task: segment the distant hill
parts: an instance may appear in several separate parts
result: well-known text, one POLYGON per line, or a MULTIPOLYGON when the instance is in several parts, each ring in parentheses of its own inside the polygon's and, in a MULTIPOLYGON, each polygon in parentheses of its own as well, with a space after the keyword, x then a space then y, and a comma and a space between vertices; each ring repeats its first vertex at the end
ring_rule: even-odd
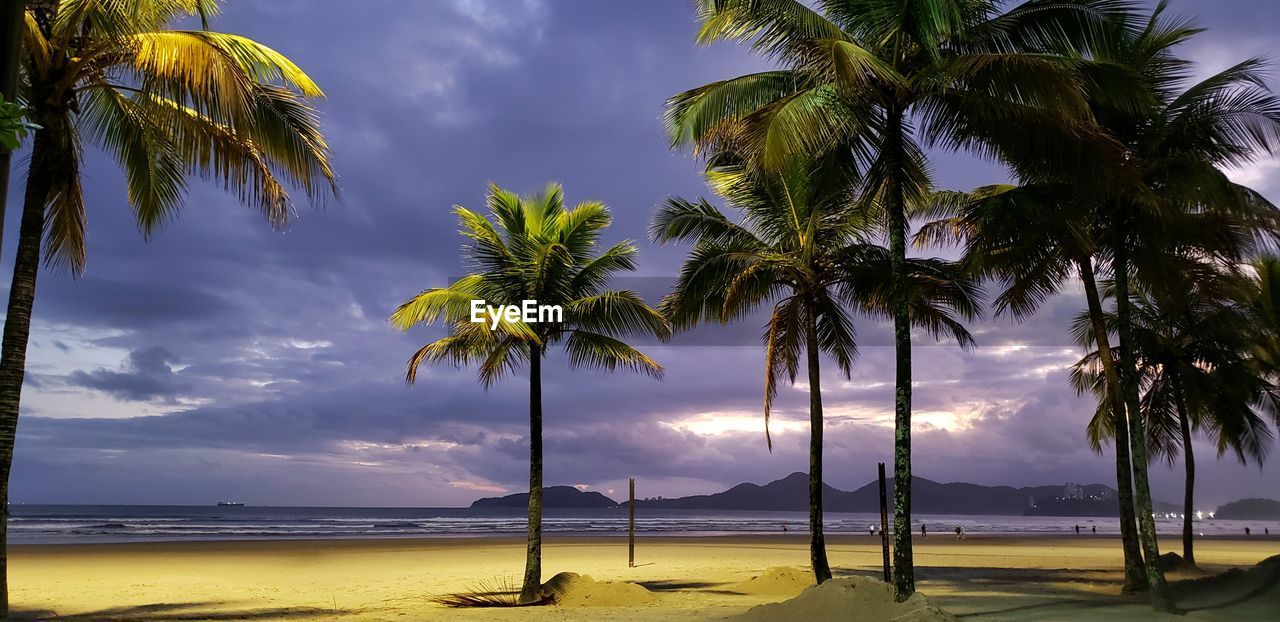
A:
POLYGON ((1224 519, 1247 520, 1280 520, 1280 501, 1261 498, 1247 498, 1228 503, 1218 508, 1213 518, 1224 519))
MULTIPOLYGON (((761 486, 753 483, 742 483, 720 493, 665 499, 637 500, 636 507, 650 507, 672 509, 756 510, 761 511, 786 511, 795 510, 808 511, 808 480, 806 474, 798 472, 761 486)), ((830 499, 834 496, 851 494, 824 485, 824 506, 831 508, 830 499)))
MULTIPOLYGON (((1107 486, 1096 484, 1079 487, 1078 498, 1064 498, 1064 487, 1060 485, 1015 488, 1007 486, 986 486, 964 483, 941 483, 917 477, 913 481, 912 501, 914 513, 930 514, 1042 515, 1047 516, 1106 516, 1119 515, 1115 491, 1107 486)), ((637 500, 637 507, 672 509, 768 511, 773 510, 806 511, 808 506, 807 474, 798 472, 764 485, 744 483, 719 493, 668 499, 637 500)), ((824 510, 836 512, 878 513, 879 509, 878 485, 873 482, 850 492, 824 485, 824 510)), ((1177 509, 1169 503, 1156 502, 1157 511, 1172 511, 1177 509)), ((893 483, 891 478, 887 483, 889 499, 893 494, 893 483)))
MULTIPOLYGON (((572 486, 553 486, 543 488, 543 508, 603 508, 616 507, 618 503, 602 494, 594 491, 582 491, 572 486)), ((471 504, 470 509, 493 508, 523 508, 528 506, 528 492, 513 494, 501 497, 491 497, 479 499, 471 504)))

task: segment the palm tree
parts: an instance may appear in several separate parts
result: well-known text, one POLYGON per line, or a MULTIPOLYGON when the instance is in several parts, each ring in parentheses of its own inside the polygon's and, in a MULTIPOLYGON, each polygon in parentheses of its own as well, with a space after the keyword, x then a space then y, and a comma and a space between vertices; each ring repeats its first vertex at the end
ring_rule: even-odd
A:
POLYGON ((1136 172, 1142 182, 1109 194, 1103 205, 1104 238, 1100 244, 1109 251, 1116 298, 1116 329, 1123 395, 1130 417, 1136 508, 1154 608, 1166 611, 1176 610, 1158 563, 1159 553, 1148 482, 1145 422, 1142 416, 1131 293, 1137 288, 1169 288, 1180 281, 1168 258, 1179 253, 1228 264, 1240 261, 1252 250, 1254 239, 1238 230, 1277 231, 1276 208, 1251 189, 1230 182, 1222 168, 1248 163, 1280 146, 1280 101, 1268 90, 1262 77, 1263 61, 1249 59, 1198 83, 1186 85, 1184 70, 1188 63, 1172 55, 1171 48, 1200 31, 1181 21, 1163 22, 1165 3, 1160 3, 1141 33, 1121 38, 1109 60, 1137 69, 1157 101, 1156 107, 1140 110, 1096 105, 1098 120, 1126 148, 1126 167, 1136 172))
MULTIPOLYGON (((1251 189, 1231 182, 1221 169, 1251 161, 1280 145, 1280 101, 1264 86, 1260 60, 1248 60, 1195 84, 1185 85, 1188 62, 1173 55, 1173 48, 1201 31, 1184 21, 1164 19, 1164 3, 1135 27, 1136 14, 1118 14, 1101 29, 1088 61, 1082 65, 1095 118, 1122 150, 1121 157, 1096 157, 1116 170, 1102 177, 1071 175, 1040 166, 1024 167, 1020 172, 1030 186, 1015 190, 1023 198, 1051 196, 1041 207, 1082 212, 1053 226, 1065 253, 1088 252, 1089 261, 1076 260, 1089 305, 1090 321, 1113 413, 1127 412, 1136 516, 1154 608, 1164 611, 1175 610, 1160 568, 1147 471, 1147 453, 1137 365, 1131 291, 1136 287, 1176 289, 1188 258, 1225 265, 1239 262, 1254 249, 1256 231, 1272 235, 1278 230, 1276 208, 1251 189), (1094 269, 1108 266, 1114 283, 1116 306, 1114 325, 1105 325, 1094 269), (1117 71, 1133 76, 1132 84, 1146 91, 1147 98, 1117 97, 1114 89, 1101 88, 1104 73, 1117 71), (1105 336, 1115 331, 1120 346, 1113 352, 1105 336)), ((1005 266, 1009 280, 1029 279, 1011 292, 1034 302, 1053 292, 1062 265, 1049 260, 1041 278, 1032 278, 1042 265, 1005 266)), ((1124 433, 1118 415, 1111 416, 1118 434, 1124 433)), ((1009 235, 1007 225, 998 235, 1009 235)))
MULTIPOLYGON (((891 259, 886 249, 865 242, 872 225, 851 195, 855 186, 847 169, 834 160, 811 165, 795 163, 781 174, 753 174, 739 162, 727 163, 723 159, 706 174, 710 187, 743 213, 742 222, 735 222, 709 202, 672 198, 659 208, 651 227, 651 237, 658 242, 684 241, 694 244, 673 290, 661 307, 677 329, 687 329, 703 321, 727 322, 739 319, 765 304, 773 305, 765 334, 765 379, 764 410, 766 439, 771 449, 768 425, 776 392, 784 377, 794 384, 799 369, 801 351, 805 351, 810 402, 809 520, 811 565, 818 584, 831 578, 823 537, 823 416, 821 390, 820 353, 827 353, 848 378, 856 353, 855 332, 850 310, 870 315, 886 316, 895 286, 888 278, 891 259)), ((936 259, 913 259, 907 263, 909 301, 915 323, 937 334, 951 335, 966 347, 973 341, 956 317, 973 318, 978 310, 976 285, 950 263, 936 259)))
MULTIPOLYGON (((915 237, 916 245, 963 244, 963 262, 970 271, 996 281, 1002 291, 994 300, 994 313, 1023 320, 1031 316, 1046 299, 1060 292, 1068 281, 1078 278, 1085 295, 1087 316, 1093 324, 1094 346, 1110 356, 1112 350, 1095 270, 1098 251, 1096 219, 1082 206, 1090 206, 1090 199, 1082 194, 1082 185, 1046 179, 1015 185, 997 185, 979 188, 969 193, 936 192, 930 214, 938 219, 923 226, 915 237)), ((1116 484, 1125 573, 1122 591, 1130 593, 1146 587, 1147 582, 1135 514, 1127 410, 1119 390, 1102 395, 1115 443, 1116 484)), ((1116 365, 1107 363, 1102 369, 1108 387, 1120 385, 1116 365)))
POLYGON ((668 336, 667 320, 632 291, 605 289, 614 273, 635 270, 636 246, 627 240, 598 253, 601 234, 612 220, 605 204, 585 201, 567 210, 560 185, 550 183, 542 193, 524 198, 491 184, 486 197, 490 218, 459 206, 455 208, 468 243, 462 248, 471 273, 446 287, 426 290, 399 306, 389 321, 403 331, 420 324, 445 323, 449 334, 422 347, 409 359, 407 381, 414 383, 421 363, 479 364, 479 378, 485 387, 527 363, 530 380, 530 464, 527 555, 520 602, 531 603, 543 601, 541 573, 543 459, 542 444, 542 363, 549 346, 562 341, 571 366, 611 371, 622 368, 660 378, 664 368, 641 352, 617 338, 626 335, 668 336), (559 321, 528 323, 500 317, 496 325, 471 321, 471 304, 477 299, 490 306, 519 305, 524 301, 561 308, 559 321))
MULTIPOLYGON (((1187 278, 1174 290, 1144 290, 1133 296, 1134 345, 1142 394, 1139 414, 1145 424, 1149 454, 1173 465, 1181 450, 1184 466, 1183 559, 1195 566, 1193 528, 1196 463, 1192 444, 1194 431, 1201 431, 1216 443, 1219 457, 1230 450, 1243 462, 1264 463, 1273 434, 1268 423, 1280 424, 1280 391, 1248 356, 1257 331, 1236 299, 1238 276, 1190 261, 1181 271, 1187 278)), ((1102 442, 1113 437, 1114 427, 1103 405, 1107 386, 1099 371, 1099 354, 1095 351, 1086 355, 1072 370, 1072 381, 1079 392, 1090 391, 1100 396, 1100 408, 1089 426, 1089 441, 1099 451, 1102 442)), ((1081 316, 1074 330, 1081 344, 1094 344, 1092 321, 1081 316)), ((1107 314, 1107 326, 1115 325, 1115 314, 1107 314)))
MULTIPOLYGON (((40 263, 69 268, 74 276, 84 272, 86 212, 79 173, 84 143, 92 141, 117 158, 125 174, 129 202, 142 234, 152 236, 181 209, 189 177, 194 174, 218 182, 244 202, 262 210, 272 225, 284 226, 293 208, 287 187, 299 188, 314 200, 337 191, 328 148, 308 99, 323 96, 320 88, 285 56, 248 38, 215 32, 171 30, 168 26, 177 19, 215 14, 218 5, 210 0, 134 0, 127 2, 42 1, 29 3, 23 33, 22 83, 31 121, 39 126, 33 137, 14 272, 4 327, 0 382, 0 512, 7 512, 7 485, 19 412, 31 315, 40 263)), ((0 562, 3 557, 5 516, 0 516, 0 562)), ((7 579, 0 586, 7 611, 7 579)))
POLYGON ((728 40, 746 43, 779 63, 780 69, 714 82, 677 95, 668 102, 667 122, 674 143, 713 154, 728 145, 753 153, 759 166, 779 170, 793 158, 838 151, 865 170, 859 199, 876 208, 889 242, 893 280, 899 288, 892 305, 895 341, 894 582, 898 599, 907 599, 915 590, 911 535, 911 307, 906 295, 908 209, 928 198, 931 184, 925 146, 936 145, 1001 156, 1012 153, 1061 166, 1076 165, 1066 147, 1087 130, 1087 110, 1075 72, 1051 54, 1057 47, 1086 47, 1095 25, 1125 2, 1114 0, 1030 0, 1003 13, 999 0, 820 0, 816 10, 800 0, 698 0, 700 43, 728 40))

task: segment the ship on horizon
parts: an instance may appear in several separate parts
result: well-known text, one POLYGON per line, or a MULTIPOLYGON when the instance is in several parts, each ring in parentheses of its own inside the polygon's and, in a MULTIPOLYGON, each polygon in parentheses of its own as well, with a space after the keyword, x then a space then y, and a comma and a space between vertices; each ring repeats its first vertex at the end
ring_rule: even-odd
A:
POLYGON ((220 507, 242 507, 246 504, 241 501, 219 501, 216 505, 220 507))

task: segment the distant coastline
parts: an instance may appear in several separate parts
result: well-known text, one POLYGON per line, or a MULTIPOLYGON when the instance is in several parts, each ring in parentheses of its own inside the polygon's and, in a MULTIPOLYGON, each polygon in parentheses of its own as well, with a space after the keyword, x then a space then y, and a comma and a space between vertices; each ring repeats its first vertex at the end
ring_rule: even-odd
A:
POLYGON ((1232 502, 1221 506, 1216 513, 1216 517, 1231 520, 1253 520, 1280 521, 1280 501, 1261 498, 1248 498, 1232 502))
MULTIPOLYGON (((1101 484, 1078 485, 1072 484, 1028 487, 988 486, 966 483, 941 483, 916 476, 912 485, 914 511, 919 514, 977 516, 1113 517, 1118 515, 1116 490, 1101 484)), ((636 500, 637 508, 676 510, 732 511, 805 511, 807 507, 807 475, 798 472, 766 484, 742 483, 719 493, 672 498, 645 498, 636 500)), ((853 491, 844 491, 828 485, 824 487, 824 510, 830 512, 879 513, 879 493, 877 483, 871 482, 853 491)), ((627 501, 617 502, 595 491, 582 491, 566 485, 544 488, 544 506, 550 508, 597 508, 627 505, 627 501)), ((470 508, 527 507, 528 493, 517 493, 501 497, 482 498, 472 504, 470 508)), ((1156 500, 1155 508, 1158 513, 1177 512, 1178 505, 1156 500)), ((892 479, 887 481, 888 494, 892 496, 894 483, 892 479)))

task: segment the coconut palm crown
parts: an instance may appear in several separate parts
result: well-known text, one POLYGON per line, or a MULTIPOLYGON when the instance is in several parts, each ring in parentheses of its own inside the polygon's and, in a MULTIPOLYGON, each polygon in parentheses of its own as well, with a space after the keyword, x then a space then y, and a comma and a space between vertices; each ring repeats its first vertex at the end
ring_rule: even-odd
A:
POLYGON ((45 261, 68 266, 77 274, 83 271, 86 215, 78 169, 85 144, 97 145, 116 159, 125 173, 127 195, 140 230, 148 236, 177 214, 192 176, 210 179, 263 213, 272 225, 284 226, 293 211, 289 187, 300 188, 309 198, 319 200, 338 191, 319 117, 308 100, 324 96, 319 86, 287 57, 261 43, 235 34, 171 28, 171 24, 197 16, 205 21, 218 13, 219 3, 213 0, 134 0, 127 2, 64 1, 33 4, 26 17, 23 81, 32 120, 47 131, 36 133, 28 195, 48 203, 45 261))

